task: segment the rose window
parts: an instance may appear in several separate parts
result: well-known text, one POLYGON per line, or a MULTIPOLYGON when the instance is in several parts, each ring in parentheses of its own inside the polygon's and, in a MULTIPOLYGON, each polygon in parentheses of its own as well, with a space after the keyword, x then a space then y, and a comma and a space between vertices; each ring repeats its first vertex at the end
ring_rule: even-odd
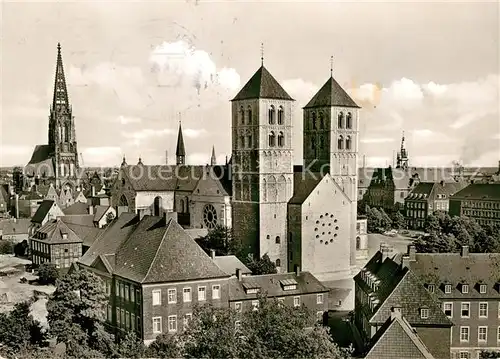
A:
POLYGON ((213 205, 209 204, 208 204, 204 207, 203 212, 203 219, 204 223, 207 228, 212 229, 216 226, 217 222, 217 214, 216 210, 213 205))
POLYGON ((337 239, 339 227, 337 223, 337 219, 335 218, 333 214, 327 213, 322 214, 316 219, 314 231, 315 231, 315 239, 319 241, 319 243, 327 245, 337 239), (333 222, 336 225, 332 225, 333 222))

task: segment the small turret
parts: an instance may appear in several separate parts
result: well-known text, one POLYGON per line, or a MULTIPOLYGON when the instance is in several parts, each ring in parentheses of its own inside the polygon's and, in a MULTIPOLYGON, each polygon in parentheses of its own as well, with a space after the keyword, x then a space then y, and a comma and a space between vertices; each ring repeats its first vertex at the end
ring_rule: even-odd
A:
POLYGON ((179 127, 177 143, 176 154, 176 164, 179 165, 184 165, 185 163, 185 148, 183 138, 181 123, 179 121, 179 127))

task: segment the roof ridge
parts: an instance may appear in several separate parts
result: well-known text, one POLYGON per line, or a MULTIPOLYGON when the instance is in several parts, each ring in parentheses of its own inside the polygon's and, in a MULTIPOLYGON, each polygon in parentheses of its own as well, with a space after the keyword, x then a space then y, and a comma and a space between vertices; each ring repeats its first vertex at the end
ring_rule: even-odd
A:
POLYGON ((169 219, 168 224, 167 222, 166 227, 161 240, 157 246, 155 255, 151 261, 149 265, 148 271, 146 273, 143 277, 140 282, 142 283, 148 276, 151 270, 161 248, 169 230, 170 230, 172 223, 173 219, 169 219))

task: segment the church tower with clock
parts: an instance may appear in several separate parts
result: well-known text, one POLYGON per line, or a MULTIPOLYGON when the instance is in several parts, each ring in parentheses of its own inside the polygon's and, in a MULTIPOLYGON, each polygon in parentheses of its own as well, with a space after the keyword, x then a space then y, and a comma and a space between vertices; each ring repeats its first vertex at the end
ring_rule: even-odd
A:
POLYGON ((262 64, 232 101, 232 179, 233 187, 232 210, 234 237, 241 239, 245 252, 257 257, 267 254, 276 265, 279 272, 287 271, 287 204, 293 193, 292 111, 294 101, 262 64))

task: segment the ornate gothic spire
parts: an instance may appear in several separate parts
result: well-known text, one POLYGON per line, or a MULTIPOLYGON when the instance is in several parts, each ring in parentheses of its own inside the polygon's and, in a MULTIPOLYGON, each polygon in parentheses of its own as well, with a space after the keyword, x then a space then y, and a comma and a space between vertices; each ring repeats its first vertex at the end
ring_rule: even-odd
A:
POLYGON ((67 88, 65 78, 62 59, 61 50, 61 46, 59 42, 57 48, 58 50, 56 68, 54 89, 52 109, 58 112, 60 111, 69 110, 69 101, 67 88))
POLYGON ((211 162, 211 166, 215 166, 216 164, 215 148, 214 145, 212 149, 211 162))

